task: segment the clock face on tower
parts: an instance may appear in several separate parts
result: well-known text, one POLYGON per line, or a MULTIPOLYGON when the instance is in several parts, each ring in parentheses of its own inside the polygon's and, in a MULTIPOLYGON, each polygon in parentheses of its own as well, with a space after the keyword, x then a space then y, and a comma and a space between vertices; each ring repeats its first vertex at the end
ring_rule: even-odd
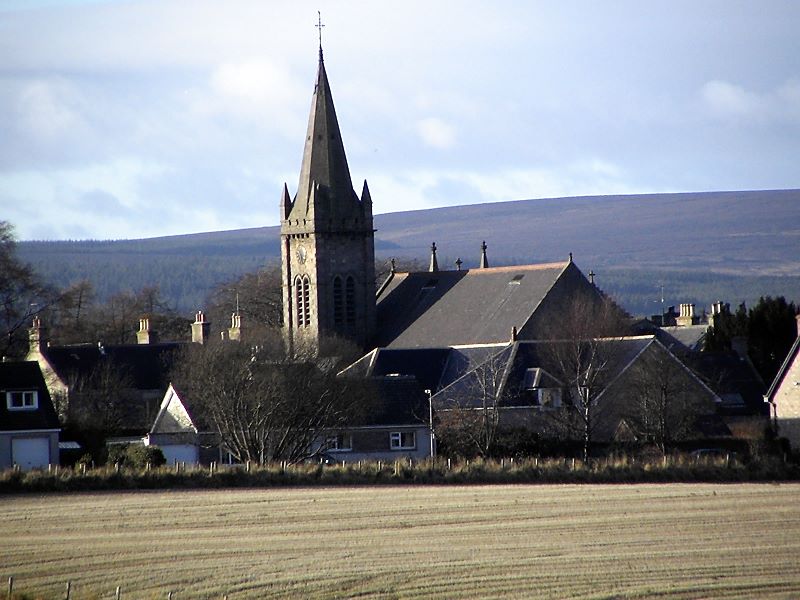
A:
POLYGON ((297 258, 299 262, 299 263, 304 264, 306 260, 307 254, 306 248, 302 245, 297 248, 296 253, 297 258))

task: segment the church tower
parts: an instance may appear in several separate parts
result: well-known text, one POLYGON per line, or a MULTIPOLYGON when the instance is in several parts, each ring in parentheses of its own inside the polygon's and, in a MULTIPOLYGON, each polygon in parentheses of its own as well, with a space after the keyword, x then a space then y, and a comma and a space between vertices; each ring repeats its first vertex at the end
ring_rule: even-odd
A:
POLYGON ((319 350, 321 339, 337 336, 349 339, 365 349, 375 331, 375 305, 374 240, 372 204, 366 180, 360 197, 354 192, 320 46, 318 72, 311 107, 297 193, 292 200, 285 184, 280 204, 282 279, 285 335, 291 352, 303 348, 319 350))

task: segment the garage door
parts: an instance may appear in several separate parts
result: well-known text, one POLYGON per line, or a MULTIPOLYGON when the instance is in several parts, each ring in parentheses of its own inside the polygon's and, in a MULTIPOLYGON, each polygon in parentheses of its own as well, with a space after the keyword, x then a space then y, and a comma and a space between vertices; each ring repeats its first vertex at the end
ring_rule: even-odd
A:
POLYGON ((50 442, 49 437, 41 437, 39 438, 18 438, 12 439, 12 462, 18 465, 24 470, 41 467, 46 467, 50 461, 50 442))
POLYGON ((176 445, 165 445, 159 446, 164 454, 167 464, 173 464, 176 462, 184 462, 188 464, 197 464, 199 461, 199 450, 197 446, 191 445, 176 445))

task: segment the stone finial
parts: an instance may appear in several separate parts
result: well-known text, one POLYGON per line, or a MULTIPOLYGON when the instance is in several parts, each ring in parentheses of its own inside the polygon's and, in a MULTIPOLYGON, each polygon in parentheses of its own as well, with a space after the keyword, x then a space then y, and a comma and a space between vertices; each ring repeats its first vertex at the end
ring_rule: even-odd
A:
POLYGON ((429 268, 429 272, 438 272, 439 268, 438 267, 438 263, 436 253, 437 249, 434 241, 431 245, 431 256, 429 268))
POLYGON ((463 262, 460 258, 461 257, 458 257, 455 262, 455 264, 457 271, 461 271, 463 262))
POLYGON ((572 263, 573 261, 573 253, 571 252, 569 252, 569 262, 572 263))
POLYGON ((488 261, 486 253, 487 247, 485 240, 481 244, 480 268, 488 268, 488 261))
POLYGON ((390 261, 390 271, 392 274, 396 273, 396 260, 393 256, 390 261))
POLYGON ((595 284, 595 274, 592 269, 588 274, 590 284, 593 285, 595 284))

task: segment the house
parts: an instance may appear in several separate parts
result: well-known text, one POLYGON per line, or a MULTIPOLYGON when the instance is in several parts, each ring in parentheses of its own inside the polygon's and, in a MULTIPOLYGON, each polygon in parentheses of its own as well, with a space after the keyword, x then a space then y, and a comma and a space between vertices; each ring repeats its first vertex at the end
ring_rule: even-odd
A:
POLYGON ((39 366, 35 361, 0 362, 0 446, 0 470, 16 465, 26 470, 59 463, 59 422, 39 366))
POLYGON ((800 314, 797 319, 798 336, 764 397, 769 409, 773 428, 779 437, 787 439, 795 452, 800 448, 800 314))
POLYGON ((190 464, 207 464, 213 461, 220 462, 230 462, 225 452, 221 449, 219 439, 207 422, 202 412, 195 409, 188 395, 179 391, 170 383, 148 433, 142 438, 145 446, 156 446, 161 449, 168 464, 178 462, 190 464))
MULTIPOLYGON (((446 423, 452 418, 463 421, 476 412, 497 411, 499 427, 531 429, 546 438, 577 439, 584 429, 572 419, 579 389, 574 380, 574 364, 569 363, 574 345, 567 341, 513 340, 502 344, 463 346, 433 349, 378 349, 350 368, 370 377, 397 369, 396 376, 415 380, 432 391, 431 401, 439 422, 446 423)), ((580 372, 596 371, 583 385, 593 404, 590 426, 594 441, 607 443, 615 441, 647 441, 654 433, 644 418, 645 402, 661 402, 660 411, 663 424, 674 441, 729 434, 716 415, 721 399, 653 335, 588 340, 580 351, 587 355, 580 372)))
POLYGON ((432 455, 430 397, 416 378, 399 376, 374 376, 369 379, 375 387, 380 402, 355 426, 349 426, 325 433, 315 442, 316 450, 324 453, 337 462, 355 462, 363 460, 380 460, 389 462, 404 459, 420 460, 432 455))
MULTIPOLYGON (((101 342, 85 344, 53 345, 46 342, 46 332, 40 319, 36 316, 29 331, 29 350, 26 360, 38 362, 61 422, 69 421, 119 435, 141 435, 150 429, 169 381, 169 374, 178 353, 188 342, 159 342, 146 317, 140 320, 136 344, 105 344, 101 342)), ((210 324, 200 310, 191 326, 191 343, 204 343, 208 340, 210 324)))

